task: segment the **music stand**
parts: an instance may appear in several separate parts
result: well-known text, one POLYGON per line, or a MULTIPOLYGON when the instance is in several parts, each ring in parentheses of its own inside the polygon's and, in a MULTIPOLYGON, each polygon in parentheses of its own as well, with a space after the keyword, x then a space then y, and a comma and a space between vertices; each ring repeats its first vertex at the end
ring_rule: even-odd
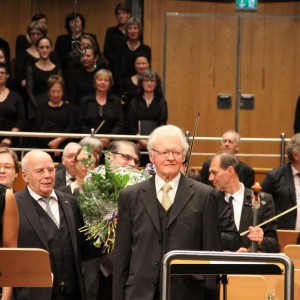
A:
POLYGON ((50 265, 49 254, 46 250, 34 248, 0 248, 0 286, 13 287, 51 287, 53 286, 51 270, 50 265))
POLYGON ((294 269, 293 262, 286 255, 280 254, 258 253, 238 253, 224 252, 192 251, 176 250, 166 253, 163 259, 162 292, 162 300, 166 300, 170 299, 170 281, 171 275, 185 275, 200 274, 209 275, 232 274, 269 274, 280 275, 284 274, 285 281, 284 290, 284 300, 294 300, 294 269))

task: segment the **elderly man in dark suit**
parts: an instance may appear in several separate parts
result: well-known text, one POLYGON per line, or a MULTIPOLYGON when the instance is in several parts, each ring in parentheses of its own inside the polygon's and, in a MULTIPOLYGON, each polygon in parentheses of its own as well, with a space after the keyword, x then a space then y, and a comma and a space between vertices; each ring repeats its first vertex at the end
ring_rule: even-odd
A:
MULTIPOLYGON (((145 300, 160 299, 160 283, 161 261, 164 254, 172 250, 197 250, 218 251, 220 247, 220 234, 218 218, 218 212, 216 206, 216 191, 208 186, 185 177, 179 172, 188 150, 188 146, 184 134, 178 127, 171 125, 166 125, 157 128, 151 133, 148 143, 149 154, 151 162, 155 164, 157 174, 153 178, 122 190, 119 197, 118 216, 114 262, 113 295, 113 300, 145 300)), ((173 276, 171 284, 172 288, 171 299, 175 300, 190 299, 218 299, 218 291, 216 287, 216 278, 212 276, 173 276)))
MULTIPOLYGON (((244 184, 240 181, 238 174, 238 170, 240 163, 234 154, 226 153, 222 153, 216 155, 212 160, 210 166, 210 177, 209 177, 216 189, 224 191, 225 195, 225 200, 231 205, 234 218, 237 228, 241 233, 249 229, 249 234, 242 237, 242 245, 238 252, 247 252, 252 250, 251 247, 252 241, 257 242, 258 250, 262 252, 279 252, 276 221, 273 221, 261 227, 253 227, 252 190, 245 188, 244 184)), ((261 204, 258 213, 258 224, 273 217, 275 213, 274 203, 271 195, 266 193, 260 193, 261 204)))
MULTIPOLYGON (((288 163, 278 168, 276 168, 268 172, 262 184, 263 191, 270 193, 273 197, 275 205, 275 209, 276 215, 285 211, 297 205, 300 205, 300 179, 299 175, 300 169, 300 134, 295 134, 288 143, 287 148, 288 163)), ((279 218, 278 219, 278 229, 300 230, 300 206, 298 208, 279 218)))
MULTIPOLYGON (((238 154, 240 147, 240 135, 234 130, 228 130, 222 135, 221 147, 221 151, 234 154, 238 154)), ((254 183, 254 177, 255 173, 253 169, 248 165, 240 161, 240 166, 238 174, 240 180, 247 188, 251 188, 254 183)), ((211 161, 207 159, 203 164, 200 174, 201 176, 200 181, 206 184, 211 185, 209 178, 209 169, 211 161)))
POLYGON ((71 142, 65 146, 63 153, 62 160, 62 165, 56 173, 55 182, 55 188, 60 188, 58 187, 69 185, 74 181, 76 180, 76 174, 75 157, 77 153, 77 152, 81 147, 81 145, 77 143, 71 142))
POLYGON ((47 250, 50 255, 51 270, 53 274, 53 288, 25 288, 21 287, 15 288, 14 295, 14 299, 31 300, 70 300, 80 300, 85 299, 82 276, 81 265, 81 252, 83 239, 78 230, 83 224, 80 210, 74 197, 53 189, 55 178, 55 170, 53 162, 50 155, 40 150, 34 150, 27 153, 22 160, 22 175, 28 186, 21 192, 16 193, 16 197, 19 213, 19 229, 18 246, 22 248, 41 248, 47 250))

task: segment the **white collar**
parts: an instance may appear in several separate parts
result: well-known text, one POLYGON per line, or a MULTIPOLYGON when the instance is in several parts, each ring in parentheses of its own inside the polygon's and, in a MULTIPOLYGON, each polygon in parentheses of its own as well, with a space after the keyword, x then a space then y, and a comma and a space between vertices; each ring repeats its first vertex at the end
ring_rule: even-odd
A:
MULTIPOLYGON (((34 192, 31 188, 27 185, 28 190, 30 195, 37 201, 41 198, 46 198, 44 197, 43 197, 34 192)), ((53 189, 49 197, 51 197, 53 199, 57 200, 58 198, 55 192, 54 193, 54 189, 53 189)))

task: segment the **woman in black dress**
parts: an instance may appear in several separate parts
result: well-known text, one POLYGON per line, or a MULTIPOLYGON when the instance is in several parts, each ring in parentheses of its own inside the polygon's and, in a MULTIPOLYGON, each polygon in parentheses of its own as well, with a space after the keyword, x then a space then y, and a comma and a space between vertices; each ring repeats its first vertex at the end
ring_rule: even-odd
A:
MULTIPOLYGON (((17 132, 23 130, 25 121, 25 115, 23 102, 19 94, 13 91, 6 87, 6 83, 8 78, 7 66, 1 63, 0 64, 0 127, 2 131, 10 131, 17 132)), ((4 137, 0 137, 0 147, 8 147, 12 146, 19 147, 19 138, 4 137)))
POLYGON ((123 78, 124 79, 133 76, 136 72, 134 65, 135 59, 138 56, 143 55, 147 57, 150 64, 151 61, 151 49, 149 46, 142 43, 142 27, 138 19, 131 17, 127 22, 125 28, 127 40, 122 45, 116 52, 116 59, 113 70, 114 78, 116 81, 116 85, 114 88, 114 92, 119 95, 123 78))
MULTIPOLYGON (((139 79, 138 84, 138 97, 134 98, 130 103, 128 111, 127 110, 126 120, 129 126, 129 133, 134 134, 149 135, 155 128, 167 123, 168 114, 167 103, 164 97, 161 86, 161 81, 159 75, 154 69, 150 69, 145 71, 139 79)), ((141 149, 147 149, 147 140, 139 140, 138 144, 141 149)), ((142 155, 142 164, 145 164, 144 158, 142 155)))
MULTIPOLYGON (((63 93, 64 81, 60 75, 51 75, 48 80, 48 102, 40 102, 38 112, 39 110, 37 121, 41 132, 62 133, 71 133, 75 132, 76 118, 76 114, 75 109, 72 105, 67 102, 63 102, 63 93)), ((62 149, 68 142, 66 138, 60 137, 52 139, 42 139, 42 146, 51 148, 52 149, 62 149)), ((54 152, 54 159, 57 160, 60 156, 60 152, 54 152)))
POLYGON ((61 75, 61 71, 59 66, 54 64, 50 59, 50 56, 52 52, 52 44, 51 40, 47 37, 43 37, 37 40, 36 47, 37 51, 39 55, 39 58, 37 62, 31 64, 27 67, 26 80, 26 89, 28 96, 30 106, 33 111, 36 111, 39 102, 48 100, 47 93, 48 88, 47 86, 47 82, 50 76, 56 74, 61 75))
MULTIPOLYGON (((109 92, 110 89, 113 84, 112 74, 109 70, 101 69, 95 75, 94 80, 95 92, 81 99, 81 131, 85 133, 90 133, 93 127, 97 133, 108 134, 123 134, 123 113, 120 99, 109 92)), ((100 140, 105 148, 109 145, 109 140, 105 138, 100 140)))
MULTIPOLYGON (((18 159, 14 151, 8 148, 0 148, 0 173, 1 177, 0 184, 0 217, 1 219, 0 242, 1 240, 0 247, 11 248, 9 247, 16 248, 17 244, 19 221, 17 207, 15 198, 11 189, 19 170, 19 166, 18 159)), ((12 287, 3 287, 1 300, 10 300, 12 295, 12 287)))

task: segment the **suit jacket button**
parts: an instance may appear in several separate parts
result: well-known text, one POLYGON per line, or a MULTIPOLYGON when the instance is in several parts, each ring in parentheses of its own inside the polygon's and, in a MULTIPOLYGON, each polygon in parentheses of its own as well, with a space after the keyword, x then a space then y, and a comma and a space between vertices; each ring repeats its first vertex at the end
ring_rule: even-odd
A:
POLYGON ((156 287, 156 283, 152 283, 151 285, 152 287, 156 287))
POLYGON ((159 265, 159 262, 157 261, 154 262, 155 265, 159 265))

